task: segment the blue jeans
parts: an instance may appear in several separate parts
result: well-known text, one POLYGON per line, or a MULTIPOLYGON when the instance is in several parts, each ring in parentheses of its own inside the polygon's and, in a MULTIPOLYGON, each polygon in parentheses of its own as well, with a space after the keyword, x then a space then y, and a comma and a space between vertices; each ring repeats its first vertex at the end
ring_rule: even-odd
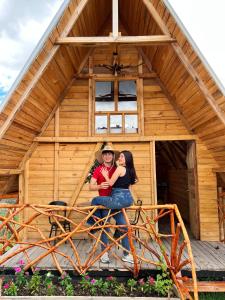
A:
MULTIPOLYGON (((117 226, 118 225, 126 225, 126 222, 122 212, 119 210, 122 208, 128 207, 132 205, 133 201, 133 199, 129 190, 130 189, 126 189, 114 188, 112 190, 111 196, 100 196, 93 198, 92 203, 92 205, 102 205, 110 209, 112 209, 112 213, 117 212, 113 217, 116 221, 117 226)), ((97 210, 95 214, 98 217, 103 218, 107 216, 108 214, 108 210, 102 209, 101 211, 97 210)), ((122 239, 122 243, 123 247, 129 251, 130 249, 129 241, 127 236, 126 236, 122 239)), ((108 242, 108 238, 105 232, 103 232, 101 238, 101 240, 106 246, 108 242)), ((121 231, 127 231, 127 227, 123 227, 121 231)), ((105 245, 101 245, 103 251, 105 249, 105 245)), ((109 231, 109 227, 104 230, 109 231)))

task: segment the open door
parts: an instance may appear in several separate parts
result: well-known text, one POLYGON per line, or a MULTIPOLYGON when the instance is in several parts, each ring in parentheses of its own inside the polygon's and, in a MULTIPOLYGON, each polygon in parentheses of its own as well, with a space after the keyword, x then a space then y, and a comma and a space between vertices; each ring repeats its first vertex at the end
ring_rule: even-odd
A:
POLYGON ((188 183, 189 205, 189 218, 190 228, 193 235, 196 239, 200 238, 199 214, 199 206, 198 191, 197 170, 196 149, 196 145, 194 141, 189 141, 187 144, 187 156, 186 160, 188 171, 188 183))

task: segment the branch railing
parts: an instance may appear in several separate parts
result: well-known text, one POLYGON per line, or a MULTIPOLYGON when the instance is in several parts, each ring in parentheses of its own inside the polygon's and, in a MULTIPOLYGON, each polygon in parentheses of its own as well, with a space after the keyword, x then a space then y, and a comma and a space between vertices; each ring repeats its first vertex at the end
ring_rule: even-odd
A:
POLYGON ((151 266, 160 267, 165 264, 180 295, 181 299, 193 299, 184 285, 185 279, 181 274, 182 269, 187 268, 191 271, 194 290, 193 298, 198 299, 196 275, 195 268, 190 241, 179 211, 176 205, 153 205, 133 206, 122 210, 127 225, 118 225, 111 222, 111 219, 119 212, 114 210, 109 210, 107 216, 101 219, 95 216, 95 211, 104 207, 97 206, 77 207, 66 207, 50 205, 40 205, 34 204, 20 205, 0 204, 0 210, 4 209, 6 213, 0 216, 0 257, 0 267, 3 267, 6 262, 16 257, 23 255, 25 262, 24 270, 33 269, 44 259, 49 256, 53 258, 53 263, 58 271, 62 273, 64 270, 59 258, 63 258, 77 273, 82 274, 86 273, 100 258, 107 251, 126 269, 130 270, 136 278, 143 266, 151 266), (94 243, 93 247, 85 257, 79 250, 74 242, 75 239, 80 238, 81 234, 93 239, 94 243), (117 247, 122 250, 133 256, 134 264, 128 264, 122 261, 117 251, 114 251, 117 247), (49 217, 58 225, 58 231, 55 236, 49 237, 50 226, 48 222, 49 217), (129 215, 140 209, 140 215, 139 222, 135 225, 130 224, 129 215), (170 220, 170 228, 167 228, 166 232, 161 232, 161 225, 164 219, 170 220), (103 251, 99 245, 104 244, 101 239, 103 232, 108 236, 108 242, 103 251), (128 236, 130 247, 129 251, 123 247, 121 241, 126 236, 128 236), (62 224, 63 221, 70 223, 71 231, 66 231, 62 224), (95 223, 91 226, 87 226, 87 220, 91 217, 95 218, 95 223), (61 246, 66 244, 67 249, 69 247, 73 253, 68 256, 68 251, 63 250, 61 246), (117 228, 121 233, 119 237, 115 238, 112 235, 117 228), (65 209, 70 217, 66 217, 63 213, 65 209), (45 224, 44 229, 38 224, 45 224), (139 229, 139 235, 134 234, 139 229), (49 226, 49 230, 46 231, 46 226, 49 226), (34 254, 35 249, 40 251, 36 251, 36 257, 34 254), (136 247, 137 243, 141 247, 136 247))

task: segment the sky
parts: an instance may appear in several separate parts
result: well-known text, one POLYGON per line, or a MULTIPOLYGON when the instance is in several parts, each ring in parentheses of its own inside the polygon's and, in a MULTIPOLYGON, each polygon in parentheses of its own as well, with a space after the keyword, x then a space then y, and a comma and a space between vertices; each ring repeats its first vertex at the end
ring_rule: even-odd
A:
MULTIPOLYGON (((0 107, 2 102, 3 103, 7 93, 28 59, 38 42, 50 23, 63 1, 64 0, 0 0, 0 107)), ((224 86, 225 86, 225 37, 224 33, 225 23, 224 13, 225 9, 225 0, 167 0, 172 6, 208 62, 224 86)))

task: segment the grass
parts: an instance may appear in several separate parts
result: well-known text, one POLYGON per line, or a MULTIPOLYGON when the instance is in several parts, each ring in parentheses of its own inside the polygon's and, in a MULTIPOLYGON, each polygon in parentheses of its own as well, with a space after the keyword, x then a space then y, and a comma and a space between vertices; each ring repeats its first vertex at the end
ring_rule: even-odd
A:
POLYGON ((225 293, 221 293, 217 292, 219 293, 199 293, 199 300, 225 300, 225 293))

